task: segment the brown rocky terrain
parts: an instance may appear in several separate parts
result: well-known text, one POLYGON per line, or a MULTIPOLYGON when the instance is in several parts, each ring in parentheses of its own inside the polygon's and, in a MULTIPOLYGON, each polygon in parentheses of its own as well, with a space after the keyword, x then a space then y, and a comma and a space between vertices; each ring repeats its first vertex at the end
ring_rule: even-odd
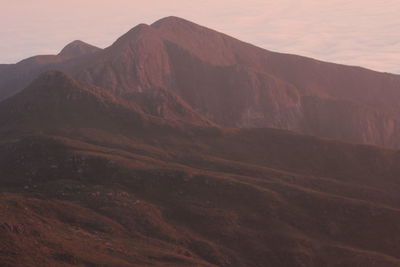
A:
POLYGON ((104 88, 80 82, 61 72, 51 71, 40 76, 23 91, 0 103, 0 261, 3 266, 323 266, 400 266, 400 225, 400 203, 399 192, 400 155, 398 151, 313 137, 276 129, 228 129, 206 124, 169 120, 142 110, 141 106, 104 88))

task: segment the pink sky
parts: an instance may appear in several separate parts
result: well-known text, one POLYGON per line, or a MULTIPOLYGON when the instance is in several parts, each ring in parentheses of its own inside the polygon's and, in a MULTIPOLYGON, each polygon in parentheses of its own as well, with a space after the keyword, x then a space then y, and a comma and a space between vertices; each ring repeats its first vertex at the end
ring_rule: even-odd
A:
POLYGON ((67 1, 41 0, 18 0, 14 1, 0 0, 0 63, 13 63, 32 55, 57 53, 68 42, 77 39, 102 47, 108 46, 118 37, 138 23, 151 23, 159 18, 171 15, 179 16, 226 33, 243 40, 273 51, 293 53, 312 57, 328 61, 353 65, 359 65, 381 71, 400 73, 400 1, 396 0, 345 0, 217 0, 192 1, 174 0, 170 1, 152 0, 143 1, 121 0, 71 0, 67 1))

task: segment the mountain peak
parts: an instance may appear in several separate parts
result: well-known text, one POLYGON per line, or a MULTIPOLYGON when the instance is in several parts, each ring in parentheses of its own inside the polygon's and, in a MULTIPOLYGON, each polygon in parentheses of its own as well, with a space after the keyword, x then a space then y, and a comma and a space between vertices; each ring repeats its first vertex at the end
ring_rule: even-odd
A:
POLYGON ((91 45, 79 40, 75 40, 64 47, 58 55, 61 56, 68 57, 70 58, 93 53, 97 51, 102 50, 101 49, 92 45, 91 45))
POLYGON ((201 31, 205 29, 209 29, 205 27, 188 20, 174 16, 169 16, 164 18, 163 18, 155 22, 150 26, 152 27, 163 32, 164 31, 173 31, 177 29, 184 29, 192 31, 201 31))
POLYGON ((170 16, 159 20, 153 23, 152 26, 160 35, 164 39, 175 44, 201 59, 201 60, 209 62, 214 65, 222 65, 226 66, 235 64, 236 56, 236 52, 232 49, 239 42, 233 38, 209 28, 178 17, 170 16))
POLYGON ((154 36, 156 31, 151 27, 147 24, 141 23, 131 29, 115 41, 113 45, 118 45, 132 42, 140 39, 144 37, 145 36, 149 37, 150 36, 154 36))
POLYGON ((166 25, 183 24, 194 24, 194 23, 185 19, 179 17, 173 16, 169 16, 158 20, 151 25, 152 26, 158 28, 159 26, 166 25))

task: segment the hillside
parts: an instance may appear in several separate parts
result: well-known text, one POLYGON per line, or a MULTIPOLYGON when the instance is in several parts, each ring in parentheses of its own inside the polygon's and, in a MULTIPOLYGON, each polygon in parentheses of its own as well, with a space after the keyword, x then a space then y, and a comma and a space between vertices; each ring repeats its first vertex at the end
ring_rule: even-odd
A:
POLYGON ((49 72, 41 76, 22 92, 0 103, 0 166, 2 191, 0 195, 0 234, 2 238, 0 260, 5 266, 256 266, 400 266, 400 242, 398 232, 400 223, 399 172, 400 153, 396 151, 301 135, 293 132, 273 129, 232 129, 168 120, 144 113, 139 106, 115 96, 106 89, 79 82, 60 72, 49 72))

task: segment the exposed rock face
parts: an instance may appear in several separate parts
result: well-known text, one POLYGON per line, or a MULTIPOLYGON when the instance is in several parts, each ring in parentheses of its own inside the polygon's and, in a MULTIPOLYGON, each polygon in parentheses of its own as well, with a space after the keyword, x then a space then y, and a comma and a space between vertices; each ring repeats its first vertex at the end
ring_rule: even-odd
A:
MULTIPOLYGON (((240 41, 223 34, 176 17, 169 17, 160 20, 151 25, 141 24, 131 30, 106 49, 83 56, 78 56, 67 61, 52 59, 51 63, 43 64, 34 63, 24 68, 22 78, 11 80, 7 77, 7 67, 0 69, 0 97, 10 96, 15 89, 27 84, 33 77, 32 73, 36 74, 44 69, 55 68, 68 72, 76 79, 105 88, 115 95, 137 103, 151 103, 143 100, 154 94, 155 87, 164 95, 169 94, 179 98, 180 103, 188 108, 188 114, 196 113, 221 126, 236 127, 270 127, 290 130, 302 133, 360 143, 372 144, 399 149, 400 139, 398 115, 400 111, 400 76, 372 71, 360 68, 322 62, 298 56, 271 52, 240 41)), ((162 103, 158 94, 159 107, 141 105, 142 109, 152 114, 174 105, 162 103)), ((66 51, 80 51, 81 44, 72 43, 66 51)), ((164 97, 165 102, 172 97, 164 97)), ((175 116, 168 115, 171 119, 175 116)))

